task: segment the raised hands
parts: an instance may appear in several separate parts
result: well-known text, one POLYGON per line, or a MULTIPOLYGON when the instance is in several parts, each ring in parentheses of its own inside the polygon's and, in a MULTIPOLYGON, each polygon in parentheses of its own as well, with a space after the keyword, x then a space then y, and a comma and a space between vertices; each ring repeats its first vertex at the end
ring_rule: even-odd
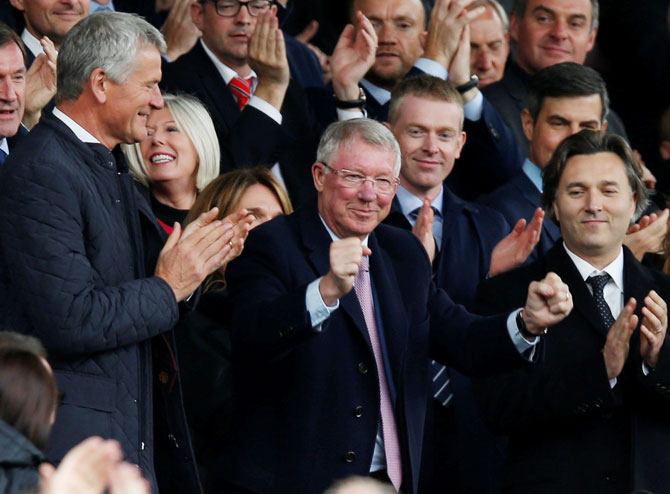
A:
POLYGON ((332 82, 334 91, 338 99, 345 101, 350 100, 356 100, 360 97, 358 84, 375 62, 376 51, 378 42, 376 33, 370 21, 358 10, 355 17, 355 25, 349 24, 345 27, 338 41, 330 61, 330 65, 332 72, 332 82))
POLYGON ((537 208, 530 222, 526 228, 526 219, 520 219, 516 224, 512 232, 500 241, 494 248, 491 255, 491 262, 489 272, 489 276, 494 276, 514 268, 524 263, 539 241, 540 237, 544 214, 541 208, 537 208))
POLYGON ((161 29, 166 41, 167 47, 166 56, 172 61, 174 61, 184 54, 191 50, 201 35, 200 31, 195 25, 189 12, 192 4, 192 0, 174 0, 171 6, 167 17, 161 29))
POLYGON ((640 329, 640 350, 641 356, 646 364, 652 368, 657 366, 660 350, 664 342, 667 330, 667 306, 664 300, 652 289, 644 300, 645 305, 641 310, 643 317, 640 329))
POLYGON ((470 10, 465 10, 476 0, 436 0, 430 17, 425 47, 423 56, 439 63, 447 69, 450 68, 452 59, 457 51, 463 28, 484 12, 485 7, 481 6, 470 10))
POLYGON ((330 306, 351 290, 363 256, 368 256, 372 253, 368 247, 361 245, 361 239, 354 237, 333 241, 330 246, 330 270, 321 280, 319 287, 320 294, 325 304, 330 306))
POLYGON ((56 94, 57 82, 57 52, 53 43, 47 36, 40 38, 40 43, 45 53, 37 56, 26 74, 25 106, 23 122, 29 129, 36 125, 40 118, 42 110, 56 94))
POLYGON ((420 240, 426 251, 431 262, 434 260, 436 248, 435 239, 433 233, 434 213, 431 204, 430 198, 426 197, 417 217, 416 222, 412 230, 415 236, 420 240))
POLYGON ((626 304, 607 334, 606 343, 603 349, 603 353, 607 374, 609 379, 614 379, 621 373, 628 355, 629 350, 630 338, 637 325, 638 317, 634 313, 636 305, 636 300, 632 297, 626 304))
POLYGON ((283 34, 278 25, 278 20, 276 16, 276 6, 273 6, 270 11, 259 15, 255 28, 249 40, 248 51, 248 63, 258 76, 258 85, 254 95, 263 99, 280 111, 290 79, 290 71, 286 53, 286 48, 283 34))
POLYGON ((200 216, 182 231, 178 222, 159 255, 155 275, 165 280, 173 290, 177 301, 183 300, 196 290, 205 277, 222 267, 240 253, 253 219, 243 210, 228 216, 223 220, 215 220, 219 209, 214 208, 200 216))
POLYGON ((642 217, 637 223, 632 225, 628 230, 623 242, 631 251, 640 262, 646 253, 650 252, 654 253, 663 251, 663 245, 668 229, 668 221, 670 218, 670 210, 666 209, 658 213, 653 213, 642 217))
POLYGON ((527 330, 534 335, 539 335, 544 333, 547 328, 556 324, 565 318, 571 311, 573 306, 572 297, 568 287, 555 273, 549 272, 542 281, 534 281, 529 286, 528 295, 522 315, 527 330))

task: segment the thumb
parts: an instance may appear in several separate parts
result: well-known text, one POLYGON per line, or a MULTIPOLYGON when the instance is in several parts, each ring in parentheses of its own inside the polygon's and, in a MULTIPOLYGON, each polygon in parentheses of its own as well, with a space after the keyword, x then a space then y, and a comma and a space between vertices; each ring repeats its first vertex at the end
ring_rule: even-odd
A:
POLYGON ((307 43, 317 34, 319 27, 319 23, 315 20, 311 20, 308 24, 303 30, 303 31, 296 35, 294 38, 303 43, 307 43))
POLYGON ((55 467, 49 463, 45 462, 38 465, 38 469, 40 477, 42 483, 47 483, 51 478, 55 472, 55 467))
POLYGON ((363 256, 370 256, 372 253, 371 249, 368 247, 363 245, 362 247, 363 251, 363 256))
POLYGON ((162 250, 163 251, 168 251, 176 246, 181 236, 181 225, 175 221, 173 230, 169 236, 162 250))

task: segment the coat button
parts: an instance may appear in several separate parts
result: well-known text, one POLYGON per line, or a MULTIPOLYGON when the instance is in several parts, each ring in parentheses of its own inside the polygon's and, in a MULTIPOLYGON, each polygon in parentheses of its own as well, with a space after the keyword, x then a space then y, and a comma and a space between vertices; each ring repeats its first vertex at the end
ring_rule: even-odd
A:
POLYGON ((354 417, 359 418, 362 416, 363 411, 363 407, 361 406, 356 406, 353 411, 354 417))
POLYGON ((358 372, 362 375, 364 375, 368 373, 368 368, 366 364, 362 362, 359 362, 357 366, 358 372))
POLYGON ((352 451, 349 452, 348 452, 344 455, 344 459, 347 463, 351 463, 355 460, 356 456, 356 453, 352 451))
POLYGON ((165 371, 161 371, 158 376, 159 380, 162 384, 167 384, 167 383, 169 379, 168 375, 165 371))

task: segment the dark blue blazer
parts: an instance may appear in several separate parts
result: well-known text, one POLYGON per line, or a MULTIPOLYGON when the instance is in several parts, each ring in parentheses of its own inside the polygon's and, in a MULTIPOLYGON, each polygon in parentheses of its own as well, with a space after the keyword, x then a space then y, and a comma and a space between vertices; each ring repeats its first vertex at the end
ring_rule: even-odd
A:
MULTIPOLYGON (((516 177, 492 193, 482 198, 480 202, 485 205, 500 212, 512 228, 520 218, 524 218, 529 222, 537 207, 541 207, 541 194, 523 171, 516 177)), ((543 256, 561 237, 560 230, 557 224, 549 218, 545 217, 539 242, 525 263, 529 263, 543 256)))
POLYGON ((281 111, 283 119, 280 125, 264 113, 249 105, 241 111, 217 69, 198 41, 193 49, 172 63, 163 65, 162 89, 171 92, 183 92, 195 95, 204 103, 212 118, 221 146, 221 172, 258 165, 271 166, 278 161, 290 196, 295 205, 309 201, 314 195, 311 172, 319 136, 319 129, 303 90, 299 85, 290 82, 281 111))
MULTIPOLYGON (((360 305, 353 291, 340 299, 340 307, 325 321, 320 332, 313 329, 305 305, 306 285, 328 272, 330 238, 315 210, 302 210, 291 215, 279 217, 251 231, 242 255, 228 267, 226 275, 232 297, 233 317, 233 422, 231 443, 224 446, 220 472, 221 492, 247 492, 319 494, 334 480, 354 474, 367 475, 371 463, 379 419, 379 388, 374 358, 360 305)), ((431 268, 422 246, 411 233, 382 224, 369 236, 370 270, 381 315, 391 379, 396 393, 395 410, 404 470, 404 492, 415 494, 422 444, 425 413, 429 395, 428 355, 470 374, 487 374, 524 363, 512 344, 505 327, 506 315, 483 320, 467 312, 431 283, 431 268)))
MULTIPOLYGON (((642 372, 639 329, 632 335, 627 361, 614 389, 610 388, 602 354, 608 329, 597 313, 594 300, 577 269, 561 244, 557 244, 537 262, 487 280, 480 285, 477 302, 485 313, 496 313, 512 307, 526 297, 528 282, 542 278, 549 272, 555 272, 569 286, 575 306, 569 316, 548 331, 542 366, 500 374, 476 383, 475 390, 486 418, 500 432, 510 434, 508 463, 506 469, 504 493, 614 493, 649 492, 664 494, 670 493, 670 419, 670 341, 665 338, 658 365, 647 377, 642 372)), ((670 277, 645 267, 624 246, 624 300, 634 296, 638 302, 636 313, 640 316, 641 302, 652 288, 665 300, 670 300, 670 277)))

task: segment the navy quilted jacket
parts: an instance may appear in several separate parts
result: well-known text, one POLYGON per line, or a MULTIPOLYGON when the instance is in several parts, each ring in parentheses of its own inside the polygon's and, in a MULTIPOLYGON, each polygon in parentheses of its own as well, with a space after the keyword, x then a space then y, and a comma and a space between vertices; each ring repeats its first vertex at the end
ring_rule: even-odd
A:
POLYGON ((172 328, 178 320, 179 310, 173 292, 164 280, 151 276, 163 237, 149 206, 136 189, 124 161, 101 145, 83 143, 60 121, 50 115, 41 122, 9 157, 0 171, 0 324, 6 328, 22 331, 40 338, 47 348, 60 389, 65 392, 65 399, 59 408, 47 455, 57 461, 73 446, 88 436, 98 435, 119 439, 127 460, 139 465, 155 486, 153 463, 151 338, 172 328))

